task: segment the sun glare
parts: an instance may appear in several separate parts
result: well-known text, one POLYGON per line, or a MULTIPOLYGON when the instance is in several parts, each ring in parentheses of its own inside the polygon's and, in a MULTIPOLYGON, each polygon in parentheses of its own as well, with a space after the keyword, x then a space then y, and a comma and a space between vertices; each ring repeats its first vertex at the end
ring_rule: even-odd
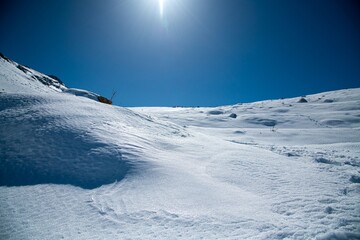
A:
POLYGON ((164 12, 164 0, 159 0, 159 9, 160 17, 163 18, 164 12))

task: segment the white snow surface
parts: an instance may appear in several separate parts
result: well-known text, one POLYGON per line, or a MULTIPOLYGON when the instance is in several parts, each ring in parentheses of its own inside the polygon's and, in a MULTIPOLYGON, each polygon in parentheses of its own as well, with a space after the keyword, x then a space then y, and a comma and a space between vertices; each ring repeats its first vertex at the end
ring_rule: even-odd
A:
MULTIPOLYGON (((0 57, 0 239, 323 239, 360 239, 360 89, 348 89, 306 96, 307 103, 299 103, 299 98, 266 101, 213 108, 126 108, 108 105, 86 98, 68 94, 69 90, 64 86, 44 85, 0 57)), ((97 96, 92 93, 80 90, 69 91, 84 96, 97 96)), ((28 69, 33 74, 38 72, 28 69)))

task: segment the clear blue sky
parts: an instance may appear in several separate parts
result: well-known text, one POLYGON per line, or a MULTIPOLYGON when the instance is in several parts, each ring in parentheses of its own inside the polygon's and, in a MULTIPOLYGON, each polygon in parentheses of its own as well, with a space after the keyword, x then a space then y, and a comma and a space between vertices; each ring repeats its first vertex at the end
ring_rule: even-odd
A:
POLYGON ((0 4, 0 52, 18 62, 45 73, 59 76, 70 87, 86 89, 109 97, 113 89, 117 90, 115 104, 126 106, 212 106, 296 96, 343 88, 360 87, 360 14, 359 1, 353 0, 171 0, 164 0, 163 14, 161 18, 158 0, 2 0, 0 4))

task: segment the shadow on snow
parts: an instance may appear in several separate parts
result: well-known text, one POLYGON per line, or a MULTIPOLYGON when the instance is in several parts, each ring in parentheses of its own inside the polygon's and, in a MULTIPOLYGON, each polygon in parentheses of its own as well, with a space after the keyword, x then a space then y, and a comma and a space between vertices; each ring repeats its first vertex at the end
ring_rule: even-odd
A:
MULTIPOLYGON (((63 124, 56 125, 59 120, 54 116, 46 116, 40 114, 40 110, 31 110, 31 114, 18 110, 14 104, 15 109, 8 106, 13 104, 7 101, 17 102, 14 99, 1 97, 0 109, 0 186, 20 186, 40 184, 69 184, 86 189, 91 189, 123 179, 131 167, 130 163, 123 158, 122 154, 117 146, 103 143, 95 139, 84 131, 80 131, 66 126, 63 124)), ((23 109, 25 104, 20 107, 23 109)))

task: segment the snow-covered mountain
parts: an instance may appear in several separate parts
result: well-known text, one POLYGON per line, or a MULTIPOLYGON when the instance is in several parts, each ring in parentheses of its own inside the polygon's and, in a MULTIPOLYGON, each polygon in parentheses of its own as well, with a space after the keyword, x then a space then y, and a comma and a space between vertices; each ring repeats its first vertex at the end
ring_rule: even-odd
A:
POLYGON ((8 58, 0 53, 0 67, 1 87, 0 91, 5 91, 8 93, 27 92, 31 93, 40 92, 49 92, 55 91, 59 92, 67 89, 61 80, 56 77, 43 74, 28 67, 17 63, 8 58))
POLYGON ((4 57, 0 58, 0 239, 329 239, 360 239, 360 89, 348 89, 289 99, 284 99, 210 108, 126 108, 103 104, 97 101, 97 94, 82 90, 68 88, 59 80, 18 64, 4 57))

